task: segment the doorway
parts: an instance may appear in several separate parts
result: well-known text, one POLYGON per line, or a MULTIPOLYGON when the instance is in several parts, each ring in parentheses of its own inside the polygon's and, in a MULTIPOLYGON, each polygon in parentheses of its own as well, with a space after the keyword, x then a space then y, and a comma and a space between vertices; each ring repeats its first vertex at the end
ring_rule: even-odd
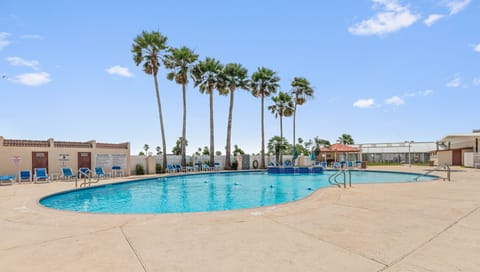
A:
POLYGON ((34 169, 37 168, 43 168, 47 169, 47 174, 48 172, 48 152, 32 152, 32 173, 35 173, 34 169))
POLYGON ((78 169, 82 168, 86 168, 91 169, 91 152, 78 152, 78 169))

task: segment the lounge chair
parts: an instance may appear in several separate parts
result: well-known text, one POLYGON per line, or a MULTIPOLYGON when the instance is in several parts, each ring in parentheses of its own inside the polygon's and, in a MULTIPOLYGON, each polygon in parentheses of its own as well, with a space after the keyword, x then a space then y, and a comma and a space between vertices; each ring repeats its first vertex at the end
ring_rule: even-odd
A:
POLYGON ((3 175, 5 176, 0 176, 0 185, 9 185, 13 184, 14 181, 16 177, 11 175, 3 175))
POLYGON ((176 172, 176 168, 171 164, 167 164, 167 172, 170 173, 176 172))
POLYGON ((108 178, 109 176, 106 172, 105 174, 103 167, 95 167, 94 169, 95 173, 95 177, 100 178, 108 178))
POLYGON ((212 168, 206 164, 203 164, 202 166, 202 170, 205 171, 211 171, 214 169, 212 168))
POLYGON ((40 181, 49 182, 49 177, 47 173, 47 169, 45 168, 35 168, 34 171, 34 182, 37 183, 40 181))
POLYGON ((32 178, 31 171, 29 170, 21 170, 19 171, 18 182, 23 182, 25 181, 32 182, 32 178))
POLYGON ((120 177, 124 175, 122 170, 120 166, 112 166, 112 176, 115 177, 119 176, 120 177))
POLYGON ((181 172, 185 170, 180 164, 176 164, 175 166, 176 172, 181 172))
POLYGON ((74 174, 71 168, 67 167, 62 167, 61 170, 61 178, 65 180, 72 180, 77 178, 74 174))
POLYGON ((322 161, 321 164, 324 169, 327 168, 327 162, 326 161, 322 161))
POLYGON ((194 164, 194 171, 201 171, 202 169, 201 163, 198 163, 198 162, 194 164))
POLYGON ((221 170, 221 164, 219 162, 215 162, 214 165, 214 170, 219 171, 217 170, 221 170))
POLYGON ((83 168, 79 168, 79 170, 78 174, 79 178, 84 178, 91 177, 91 173, 92 174, 90 169, 85 167, 81 167, 83 168))

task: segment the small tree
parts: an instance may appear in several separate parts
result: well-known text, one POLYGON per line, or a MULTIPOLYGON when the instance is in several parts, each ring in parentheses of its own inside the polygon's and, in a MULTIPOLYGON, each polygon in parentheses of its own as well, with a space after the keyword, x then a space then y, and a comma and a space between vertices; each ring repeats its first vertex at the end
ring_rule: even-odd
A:
POLYGON ((202 155, 206 155, 206 156, 210 155, 209 148, 206 146, 204 146, 202 153, 202 155))
MULTIPOLYGON (((180 137, 179 138, 176 142, 176 145, 173 147, 172 152, 175 155, 181 155, 182 153, 182 139, 184 138, 180 137)), ((184 143, 185 147, 188 146, 188 142, 186 139, 184 143)))
POLYGON ((158 146, 156 148, 156 155, 161 155, 162 153, 161 148, 162 147, 158 146))
POLYGON ((148 154, 149 146, 148 144, 145 144, 143 148, 145 151, 145 153, 143 154, 147 155, 148 154))
POLYGON ((233 153, 235 156, 238 155, 244 155, 245 153, 238 145, 234 145, 234 148, 233 153))

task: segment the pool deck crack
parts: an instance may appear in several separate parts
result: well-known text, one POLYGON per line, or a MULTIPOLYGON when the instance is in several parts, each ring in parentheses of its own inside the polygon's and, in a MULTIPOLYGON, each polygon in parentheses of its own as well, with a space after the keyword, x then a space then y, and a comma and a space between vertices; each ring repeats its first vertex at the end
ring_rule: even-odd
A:
POLYGON ((128 244, 130 248, 136 257, 141 266, 143 270, 143 271, 147 272, 148 271, 144 262, 140 255, 134 246, 132 242, 125 233, 122 226, 119 227, 119 228, 124 238, 128 244))
POLYGON ((438 237, 456 225, 461 221, 468 217, 475 212, 480 209, 480 207, 476 207, 466 214, 456 220, 447 226, 442 230, 434 235, 429 239, 425 241, 410 251, 405 254, 401 256, 397 259, 393 261, 385 267, 378 271, 379 272, 384 271, 387 269, 392 267, 402 261, 409 256, 413 254, 419 250, 420 249, 424 247, 438 237))

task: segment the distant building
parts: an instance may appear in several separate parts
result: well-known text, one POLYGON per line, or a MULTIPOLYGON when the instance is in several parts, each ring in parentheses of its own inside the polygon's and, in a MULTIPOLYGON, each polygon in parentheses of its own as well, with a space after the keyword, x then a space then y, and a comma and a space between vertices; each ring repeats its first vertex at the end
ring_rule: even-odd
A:
POLYGON ((437 150, 437 144, 434 142, 423 142, 407 141, 405 142, 383 143, 376 143, 356 144, 351 146, 361 149, 361 160, 369 162, 386 163, 398 164, 399 163, 428 163, 431 159, 431 155, 433 151, 437 150))
POLYGON ((112 166, 120 166, 125 176, 130 174, 130 143, 113 144, 109 143, 97 143, 96 141, 80 142, 55 141, 54 139, 42 140, 29 140, 5 139, 0 135, 0 175, 18 175, 19 170, 30 170, 34 173, 34 168, 46 168, 51 177, 58 176, 61 167, 69 167, 76 172, 79 168, 84 167, 91 169, 98 166, 103 167, 106 172, 112 171, 112 166))
POLYGON ((473 167, 480 167, 479 138, 480 140, 480 130, 473 130, 472 133, 457 134, 447 135, 437 142, 438 144, 438 148, 434 157, 436 164, 440 165, 444 164, 460 166, 473 167))

